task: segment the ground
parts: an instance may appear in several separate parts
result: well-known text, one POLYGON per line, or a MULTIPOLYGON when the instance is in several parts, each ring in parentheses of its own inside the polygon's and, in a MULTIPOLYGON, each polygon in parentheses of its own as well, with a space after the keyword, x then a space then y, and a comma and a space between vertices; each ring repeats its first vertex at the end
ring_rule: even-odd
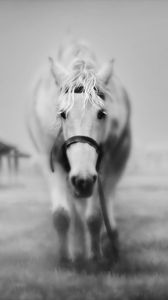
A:
POLYGON ((85 300, 138 299, 156 300, 168 299, 168 188, 168 184, 156 178, 148 180, 135 179, 135 176, 124 181, 118 189, 115 207, 119 227, 121 252, 119 262, 115 265, 111 273, 88 274, 84 272, 79 274, 74 271, 63 271, 56 268, 56 236, 53 228, 47 189, 45 183, 39 173, 32 170, 21 173, 17 183, 8 186, 0 184, 0 300, 7 300, 49 300, 53 299, 60 300, 64 299, 73 300, 85 300))

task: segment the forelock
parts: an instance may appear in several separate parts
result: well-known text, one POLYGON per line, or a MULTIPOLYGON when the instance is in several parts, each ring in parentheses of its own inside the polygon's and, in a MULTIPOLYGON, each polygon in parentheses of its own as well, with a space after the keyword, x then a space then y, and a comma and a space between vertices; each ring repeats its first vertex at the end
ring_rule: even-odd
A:
POLYGON ((77 93, 83 93, 84 97, 82 98, 84 99, 83 108, 85 108, 87 103, 89 102, 93 105, 100 107, 104 107, 104 101, 100 97, 96 97, 98 93, 99 89, 100 90, 105 94, 109 92, 107 90, 101 82, 98 82, 97 77, 96 79, 95 71, 92 64, 86 63, 82 61, 76 61, 76 62, 73 66, 71 73, 64 81, 61 88, 60 95, 59 99, 60 99, 59 103, 60 105, 59 112, 63 111, 67 112, 71 110, 74 104, 74 95, 77 93), (66 97, 62 97, 66 95, 68 96, 66 97))

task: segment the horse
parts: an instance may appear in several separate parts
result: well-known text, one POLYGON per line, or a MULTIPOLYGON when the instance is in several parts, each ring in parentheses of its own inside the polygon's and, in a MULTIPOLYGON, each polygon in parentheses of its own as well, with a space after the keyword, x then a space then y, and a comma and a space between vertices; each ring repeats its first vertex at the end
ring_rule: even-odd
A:
POLYGON ((80 259, 87 261, 100 261, 105 259, 109 264, 118 257, 119 252, 118 231, 114 211, 114 201, 117 184, 122 175, 129 157, 131 146, 131 130, 130 126, 131 116, 130 100, 127 91, 114 72, 114 60, 107 61, 101 65, 95 54, 87 44, 80 42, 74 42, 59 49, 55 59, 49 56, 48 63, 35 80, 29 105, 27 117, 29 133, 34 144, 38 158, 49 187, 51 202, 51 211, 54 225, 57 235, 57 257, 59 263, 68 260, 74 262, 80 259))

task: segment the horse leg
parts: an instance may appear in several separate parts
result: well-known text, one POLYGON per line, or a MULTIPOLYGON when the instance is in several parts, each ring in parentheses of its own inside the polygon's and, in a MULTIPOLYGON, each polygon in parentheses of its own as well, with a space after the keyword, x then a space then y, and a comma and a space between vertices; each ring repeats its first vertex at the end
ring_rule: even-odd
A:
POLYGON ((64 172, 60 166, 58 165, 55 166, 55 172, 53 173, 49 170, 48 165, 48 159, 45 159, 45 168, 43 169, 44 173, 49 185, 52 207, 51 207, 53 218, 53 223, 57 233, 58 239, 58 246, 57 251, 59 263, 63 263, 69 259, 68 239, 68 235, 70 226, 71 216, 71 211, 67 195, 67 187, 66 178, 64 172))
POLYGON ((108 198, 106 203, 107 207, 108 219, 109 217, 110 224, 112 231, 112 235, 111 239, 108 235, 106 227, 103 221, 103 224, 101 232, 101 248, 103 256, 110 264, 111 261, 111 263, 118 260, 119 254, 119 249, 118 232, 115 218, 114 214, 113 199, 108 198))
POLYGON ((84 213, 85 207, 84 209, 83 205, 78 204, 80 205, 76 207, 75 203, 74 203, 72 211, 72 217, 70 241, 70 251, 71 259, 75 264, 75 265, 79 270, 82 265, 86 257, 86 241, 85 230, 84 217, 84 213))
POLYGON ((88 203, 86 213, 86 218, 87 228, 89 233, 90 239, 90 257, 94 260, 99 260, 100 256, 100 233, 102 225, 102 216, 100 208, 99 199, 97 195, 88 199, 88 203))
POLYGON ((70 208, 67 197, 66 191, 67 189, 65 179, 62 175, 57 172, 54 175, 54 184, 52 184, 51 191, 52 208, 53 218, 53 223, 58 235, 58 252, 59 262, 63 262, 69 258, 68 239, 68 234, 70 226, 71 214, 70 208))
POLYGON ((61 264, 66 263, 69 258, 68 243, 68 234, 70 222, 70 217, 66 208, 65 209, 65 205, 61 203, 61 205, 56 208, 55 209, 53 212, 53 223, 55 228, 57 232, 58 238, 58 255, 59 263, 61 264))

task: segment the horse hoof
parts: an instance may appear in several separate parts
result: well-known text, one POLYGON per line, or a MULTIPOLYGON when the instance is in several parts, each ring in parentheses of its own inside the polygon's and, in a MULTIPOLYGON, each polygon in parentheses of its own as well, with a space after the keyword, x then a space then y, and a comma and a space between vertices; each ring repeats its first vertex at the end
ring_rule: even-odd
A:
POLYGON ((102 252, 104 259, 106 259, 109 263, 113 263, 118 261, 119 257, 119 245, 118 230, 114 231, 114 236, 112 240, 110 240, 107 234, 108 233, 104 233, 101 239, 101 244, 102 252))

